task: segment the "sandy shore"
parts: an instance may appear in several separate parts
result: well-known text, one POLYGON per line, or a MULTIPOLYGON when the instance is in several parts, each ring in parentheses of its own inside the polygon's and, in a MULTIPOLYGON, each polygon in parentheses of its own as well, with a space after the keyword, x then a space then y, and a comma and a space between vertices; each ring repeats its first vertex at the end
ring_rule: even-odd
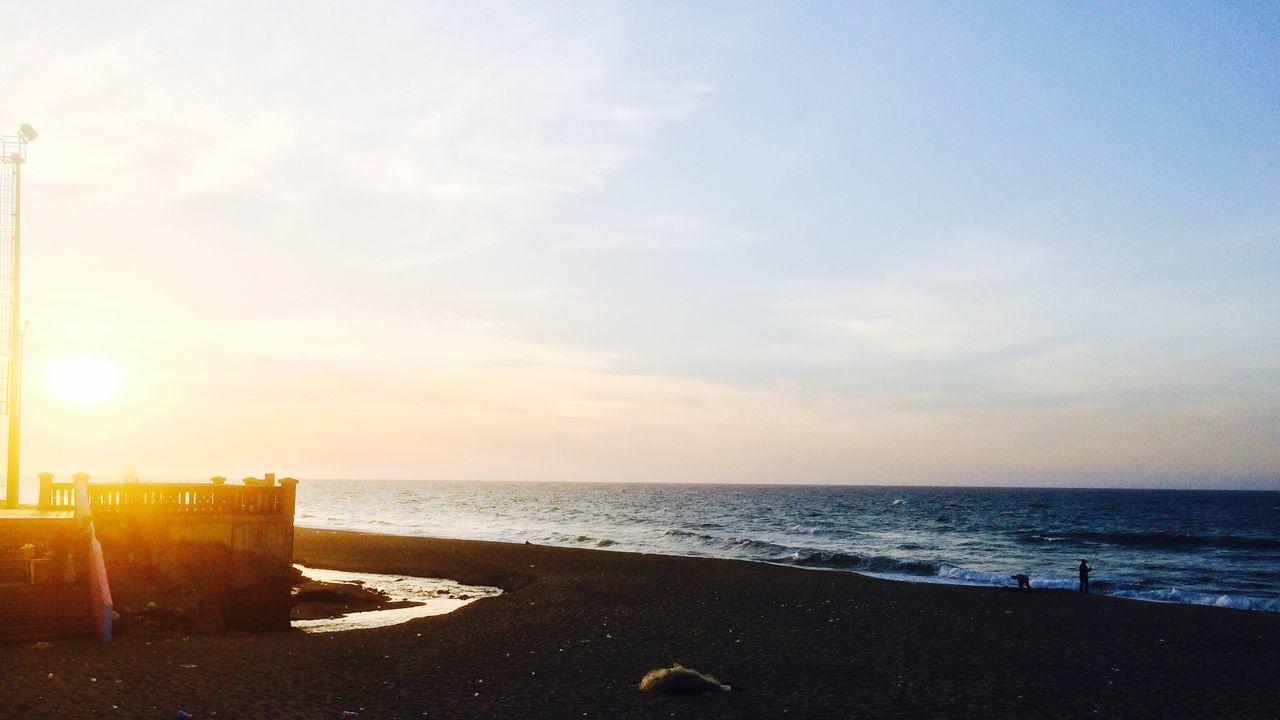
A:
POLYGON ((740 562, 516 545, 298 530, 298 561, 317 567, 442 577, 504 588, 505 594, 473 603, 450 615, 420 619, 395 627, 320 635, 295 632, 213 637, 121 637, 108 646, 88 641, 0 647, 0 716, 8 718, 172 718, 179 707, 200 720, 211 718, 340 718, 345 710, 363 718, 552 718, 1141 717, 1280 717, 1280 614, 1134 602, 1058 591, 1022 593, 993 589, 887 582, 846 573, 820 572, 740 562), (708 672, 735 688, 727 693, 689 697, 653 696, 636 691, 645 671, 674 661, 708 672))

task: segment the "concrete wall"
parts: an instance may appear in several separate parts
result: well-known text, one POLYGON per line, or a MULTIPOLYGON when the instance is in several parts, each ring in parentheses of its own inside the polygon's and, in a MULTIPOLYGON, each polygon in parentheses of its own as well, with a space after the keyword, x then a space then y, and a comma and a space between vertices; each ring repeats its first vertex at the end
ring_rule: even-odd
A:
MULTIPOLYGON (((94 511, 94 524, 104 552, 111 584, 128 583, 132 576, 145 577, 147 581, 194 589, 218 610, 221 624, 228 629, 288 629, 293 555, 293 499, 296 481, 284 480, 279 487, 272 487, 288 497, 273 514, 250 514, 195 511, 182 509, 202 506, 121 504, 107 511, 94 511)), ((193 495, 203 495, 210 486, 201 484, 193 495)), ((229 494, 236 486, 218 487, 221 495, 229 494)))

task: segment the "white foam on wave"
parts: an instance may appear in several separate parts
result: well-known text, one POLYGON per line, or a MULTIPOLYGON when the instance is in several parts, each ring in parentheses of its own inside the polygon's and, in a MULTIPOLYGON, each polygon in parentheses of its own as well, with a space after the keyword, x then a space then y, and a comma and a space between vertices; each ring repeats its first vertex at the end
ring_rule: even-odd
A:
POLYGON ((788 533, 811 535, 816 535, 822 533, 823 529, 819 527, 811 525, 804 525, 797 523, 798 524, 793 524, 786 529, 788 533))
POLYGON ((1210 593, 1200 593, 1174 588, 1153 590, 1133 590, 1119 589, 1105 593, 1114 596, 1146 601, 1183 604, 1192 604, 1246 610, 1273 612, 1280 612, 1280 599, 1210 593))
MULTIPOLYGON (((1280 599, 1228 594, 1195 592, 1177 588, 1149 589, 1110 588, 1092 590, 1092 594, 1152 602, 1201 605, 1253 611, 1280 612, 1280 599)), ((950 565, 942 567, 936 575, 926 576, 879 572, 860 572, 860 574, 892 580, 922 583, 979 586, 1013 587, 1010 574, 976 571, 950 565)), ((1079 579, 1069 576, 1033 576, 1031 580, 1033 589, 1077 590, 1079 579)))

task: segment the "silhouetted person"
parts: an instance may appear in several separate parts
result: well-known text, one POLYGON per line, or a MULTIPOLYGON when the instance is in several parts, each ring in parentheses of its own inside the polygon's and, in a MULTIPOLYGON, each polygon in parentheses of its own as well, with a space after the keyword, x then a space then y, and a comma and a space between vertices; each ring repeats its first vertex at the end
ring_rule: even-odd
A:
POLYGON ((1089 582, 1089 573, 1091 572, 1091 568, 1085 559, 1081 559, 1079 567, 1079 592, 1088 594, 1089 582))
POLYGON ((1014 574, 1010 577, 1018 582, 1018 590, 1030 590, 1031 588, 1029 578, 1026 574, 1014 574))

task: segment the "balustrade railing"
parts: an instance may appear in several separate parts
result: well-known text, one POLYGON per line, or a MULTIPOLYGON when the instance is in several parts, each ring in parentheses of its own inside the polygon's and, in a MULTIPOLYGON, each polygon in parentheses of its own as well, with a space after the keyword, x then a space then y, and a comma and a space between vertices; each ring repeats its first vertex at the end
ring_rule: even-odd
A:
MULTIPOLYGON (((274 478, 265 481, 273 484, 224 485, 218 477, 213 484, 191 483, 87 483, 88 503, 94 516, 104 519, 119 513, 164 514, 195 516, 209 515, 274 516, 293 519, 296 480, 287 477, 274 485, 274 478)), ((42 474, 41 479, 40 506, 42 510, 74 510, 76 506, 75 483, 53 483, 52 475, 42 474)))

